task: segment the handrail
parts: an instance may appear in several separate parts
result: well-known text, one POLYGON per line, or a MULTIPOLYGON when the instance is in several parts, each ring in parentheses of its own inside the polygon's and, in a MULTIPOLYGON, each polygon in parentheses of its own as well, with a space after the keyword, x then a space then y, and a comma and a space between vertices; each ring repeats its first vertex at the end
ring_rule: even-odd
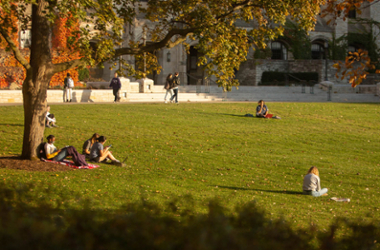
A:
POLYGON ((290 74, 286 74, 289 76, 301 82, 302 80, 290 74))
POLYGON ((184 73, 191 78, 196 79, 194 80, 199 80, 203 78, 197 78, 194 76, 187 73, 184 73))

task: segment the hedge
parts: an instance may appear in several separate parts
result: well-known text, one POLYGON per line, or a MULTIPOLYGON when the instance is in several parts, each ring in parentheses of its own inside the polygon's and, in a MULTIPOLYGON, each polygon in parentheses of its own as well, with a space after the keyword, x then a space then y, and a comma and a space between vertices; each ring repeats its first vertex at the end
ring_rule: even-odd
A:
POLYGON ((266 71, 264 72, 263 72, 260 85, 270 85, 274 84, 281 85, 285 85, 286 83, 286 75, 288 74, 291 76, 288 76, 288 81, 294 83, 301 82, 298 80, 306 81, 308 82, 313 81, 318 82, 319 78, 319 76, 317 72, 292 72, 290 73, 286 72, 270 71, 266 71))
POLYGON ((189 208, 179 210, 175 200, 168 203, 166 209, 160 208, 157 204, 147 202, 143 199, 137 203, 132 203, 113 211, 101 211, 92 209, 91 201, 83 201, 82 209, 71 209, 63 206, 64 196, 53 206, 49 200, 49 193, 59 191, 52 188, 39 189, 32 185, 19 184, 0 186, 0 241, 2 250, 19 249, 52 249, 56 250, 107 249, 119 250, 118 249, 198 250, 261 249, 265 250, 282 249, 303 250, 332 249, 376 249, 380 246, 377 241, 380 237, 380 226, 376 224, 366 224, 355 222, 350 222, 342 219, 338 220, 325 232, 317 232, 316 227, 311 225, 309 229, 299 230, 294 229, 290 223, 282 219, 272 220, 267 217, 265 212, 258 208, 254 202, 238 206, 234 212, 228 211, 217 200, 210 200, 209 205, 209 211, 204 214, 194 214, 189 201, 189 208), (38 190, 38 198, 30 195, 38 190))

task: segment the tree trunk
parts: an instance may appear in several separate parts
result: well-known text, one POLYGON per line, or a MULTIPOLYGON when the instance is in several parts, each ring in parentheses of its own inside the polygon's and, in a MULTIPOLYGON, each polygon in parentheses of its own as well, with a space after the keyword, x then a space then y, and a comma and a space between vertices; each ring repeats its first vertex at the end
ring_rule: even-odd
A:
POLYGON ((45 15, 44 10, 49 4, 44 0, 37 0, 38 4, 32 6, 32 39, 30 61, 31 70, 27 70, 25 82, 23 84, 24 125, 24 132, 23 143, 22 158, 27 159, 37 159, 37 147, 42 141, 45 127, 47 96, 47 87, 52 75, 51 39, 51 29, 48 20, 45 15))

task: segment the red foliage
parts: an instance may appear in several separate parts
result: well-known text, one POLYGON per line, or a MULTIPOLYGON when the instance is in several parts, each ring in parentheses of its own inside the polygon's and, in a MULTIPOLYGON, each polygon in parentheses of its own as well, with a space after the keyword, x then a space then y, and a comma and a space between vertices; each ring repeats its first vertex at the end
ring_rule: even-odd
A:
MULTIPOLYGON (((62 18, 58 17, 53 28, 53 37, 52 41, 53 49, 53 63, 59 63, 79 59, 80 55, 79 53, 69 49, 67 45, 67 39, 70 37, 79 38, 75 36, 75 32, 79 29, 79 23, 77 22, 71 26, 67 25, 68 20, 67 16, 62 18)), ((0 89, 7 88, 12 82, 16 82, 21 86, 26 76, 26 73, 23 67, 18 62, 12 54, 7 54, 5 58, 0 61, 0 89)), ((83 85, 78 82, 78 73, 76 69, 71 69, 66 71, 55 74, 50 81, 50 87, 63 86, 64 79, 69 72, 75 83, 75 87, 83 87, 83 85)), ((12 33, 12 38, 18 47, 18 31, 12 33)), ((4 49, 7 45, 4 40, 0 45, 0 49, 4 49)), ((29 50, 25 49, 22 51, 24 55, 28 54, 29 50)), ((12 22, 17 23, 17 19, 13 17, 12 22)), ((12 30, 10 27, 10 33, 12 30)), ((27 59, 30 59, 26 56, 27 59)))

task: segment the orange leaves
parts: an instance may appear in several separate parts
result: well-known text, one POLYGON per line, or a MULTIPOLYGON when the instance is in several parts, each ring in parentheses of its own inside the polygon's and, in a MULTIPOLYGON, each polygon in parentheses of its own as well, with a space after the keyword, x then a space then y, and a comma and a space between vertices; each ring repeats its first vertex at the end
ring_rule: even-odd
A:
MULTIPOLYGON (((347 78, 352 87, 355 87, 361 83, 366 77, 368 73, 367 70, 372 70, 376 68, 371 61, 370 57, 368 56, 368 52, 360 49, 356 52, 349 52, 349 56, 346 58, 345 62, 338 62, 332 66, 337 69, 336 77, 342 79, 347 78), (343 71, 340 73, 341 69, 343 71)), ((376 73, 380 73, 380 71, 376 71, 376 73)))

